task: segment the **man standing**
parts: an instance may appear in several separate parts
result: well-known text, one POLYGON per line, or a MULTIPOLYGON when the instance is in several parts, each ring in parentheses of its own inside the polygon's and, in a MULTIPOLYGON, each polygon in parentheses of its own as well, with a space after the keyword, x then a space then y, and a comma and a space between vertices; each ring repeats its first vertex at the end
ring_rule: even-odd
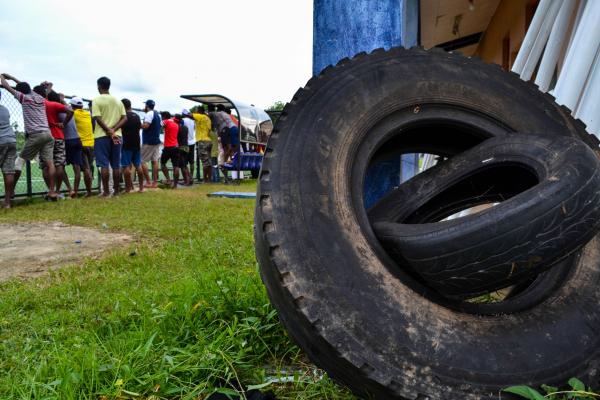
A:
POLYGON ((186 127, 188 132, 188 150, 186 164, 190 165, 189 166, 189 182, 185 183, 192 186, 194 177, 195 151, 195 147, 196 139, 195 134, 196 130, 194 121, 190 111, 185 108, 182 112, 183 117, 182 122, 186 127))
POLYGON ((146 114, 145 114, 142 126, 143 130, 142 135, 142 146, 141 153, 143 174, 146 180, 146 187, 153 188, 157 188, 158 178, 158 162, 161 157, 160 146, 161 118, 155 110, 154 112, 155 104, 154 100, 146 100, 144 110, 146 114), (152 181, 150 184, 150 179, 147 164, 147 162, 151 162, 152 166, 152 181))
POLYGON ((0 167, 2 171, 4 184, 4 197, 3 208, 7 209, 11 207, 11 199, 14 194, 14 186, 15 182, 14 178, 15 170, 15 161, 17 153, 16 148, 16 135, 10 123, 10 115, 8 109, 0 104, 0 167))
POLYGON ((127 121, 122 127, 123 135, 123 144, 121 156, 121 165, 124 169, 124 174, 126 189, 126 193, 130 193, 134 189, 132 180, 131 165, 133 165, 138 174, 139 192, 144 192, 144 174, 141 166, 140 143, 140 137, 141 121, 139 116, 131 109, 131 101, 128 99, 121 99, 126 111, 127 121))
POLYGON ((210 136, 211 126, 211 119, 206 115, 203 107, 199 107, 197 113, 193 113, 192 116, 195 122, 196 133, 195 137, 198 156, 202 163, 203 167, 203 182, 206 183, 210 182, 212 173, 212 166, 210 160, 210 158, 212 143, 210 136))
POLYGON ((92 100, 92 117, 95 122, 94 136, 95 140, 94 146, 97 164, 101 169, 102 191, 101 196, 106 197, 110 197, 109 180, 109 166, 113 171, 113 195, 119 195, 120 170, 121 164, 120 160, 122 143, 121 136, 121 128, 127 121, 126 113, 123 104, 109 93, 111 81, 106 77, 102 77, 97 80, 97 85, 100 95, 92 100))
POLYGON ((58 200, 55 190, 55 172, 54 163, 52 162, 54 141, 49 128, 46 114, 45 101, 43 97, 32 91, 28 83, 19 81, 14 77, 8 74, 0 74, 0 84, 8 91, 22 104, 23 110, 23 115, 26 137, 25 145, 15 163, 14 185, 18 182, 22 167, 26 161, 30 161, 34 159, 36 155, 40 154, 41 158, 45 160, 45 165, 48 169, 48 198, 54 201, 58 200), (17 84, 15 90, 8 84, 7 79, 14 81, 17 84))
MULTIPOLYGON (((63 123, 63 131, 65 139, 66 164, 72 166, 74 177, 73 189, 70 193, 70 198, 75 198, 78 196, 81 177, 81 168, 83 163, 82 156, 82 144, 76 127, 75 120, 72 118, 66 122, 67 113, 61 113, 59 117, 63 123)), ((65 171, 64 180, 69 188, 69 180, 65 171)), ((62 94, 60 100, 64 105, 64 97, 62 94)))
MULTIPOLYGON (((178 131, 177 135, 179 154, 179 167, 182 172, 184 180, 184 185, 188 186, 191 185, 190 172, 188 168, 189 150, 189 131, 187 126, 183 123, 181 114, 176 114, 173 120, 178 126, 178 131)), ((194 131, 192 134, 195 135, 194 131)))
POLYGON ((164 134, 164 146, 160 160, 163 174, 166 178, 166 184, 171 186, 174 190, 177 186, 177 182, 179 178, 179 159, 178 136, 179 127, 171 118, 171 114, 168 112, 161 112, 161 116, 163 120, 164 134), (172 182, 170 179, 169 172, 166 165, 170 159, 172 165, 174 178, 172 182))
MULTIPOLYGON (((59 191, 62 183, 65 172, 66 159, 65 138, 63 128, 65 124, 69 123, 74 113, 60 102, 59 94, 52 90, 52 86, 50 83, 48 86, 44 85, 40 94, 44 93, 43 90, 48 91, 47 98, 45 103, 47 118, 51 133, 54 139, 53 156, 51 160, 54 164, 55 168, 55 178, 56 190, 59 191), (60 116, 62 113, 67 114, 62 122, 60 116)), ((43 169, 44 179, 48 181, 48 170, 45 166, 43 169)), ((40 165, 44 164, 44 158, 40 154, 40 165)))
POLYGON ((69 101, 74 113, 73 119, 82 144, 82 168, 84 176, 84 182, 86 189, 86 197, 92 196, 92 186, 94 162, 94 140, 92 120, 89 112, 83 109, 83 100, 79 97, 74 97, 69 101))

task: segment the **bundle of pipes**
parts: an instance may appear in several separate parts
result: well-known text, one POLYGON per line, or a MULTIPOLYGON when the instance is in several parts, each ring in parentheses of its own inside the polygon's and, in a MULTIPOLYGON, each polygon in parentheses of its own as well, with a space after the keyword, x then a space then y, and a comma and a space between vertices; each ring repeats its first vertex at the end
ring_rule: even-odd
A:
POLYGON ((525 80, 530 80, 536 70, 535 82, 543 92, 549 91, 555 96, 557 103, 569 107, 576 118, 580 118, 587 126, 588 131, 600 137, 600 1, 592 0, 541 0, 512 69, 525 80))

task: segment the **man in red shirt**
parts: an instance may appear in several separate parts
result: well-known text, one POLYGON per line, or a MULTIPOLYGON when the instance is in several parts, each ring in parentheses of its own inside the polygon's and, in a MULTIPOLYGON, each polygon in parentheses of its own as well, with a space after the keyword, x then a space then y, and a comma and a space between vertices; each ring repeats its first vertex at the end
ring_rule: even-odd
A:
MULTIPOLYGON (((66 164, 66 155, 63 128, 64 124, 68 123, 73 116, 73 112, 60 102, 60 98, 58 94, 52 90, 52 83, 45 83, 33 89, 38 94, 46 98, 45 105, 49 128, 54 139, 53 160, 55 171, 54 179, 57 192, 59 192, 63 179, 65 173, 64 168, 66 164), (64 113, 67 115, 62 123, 58 114, 64 113)), ((46 165, 47 160, 40 153, 40 166, 43 170, 44 180, 48 183, 50 179, 50 172, 46 165)))
POLYGON ((166 184, 171 186, 172 188, 176 188, 179 177, 179 151, 177 134, 178 136, 179 127, 177 123, 172 120, 170 112, 160 112, 164 130, 164 144, 161 156, 161 168, 163 173, 166 178, 166 184), (172 182, 170 179, 169 172, 166 165, 170 159, 172 165, 174 178, 172 182))

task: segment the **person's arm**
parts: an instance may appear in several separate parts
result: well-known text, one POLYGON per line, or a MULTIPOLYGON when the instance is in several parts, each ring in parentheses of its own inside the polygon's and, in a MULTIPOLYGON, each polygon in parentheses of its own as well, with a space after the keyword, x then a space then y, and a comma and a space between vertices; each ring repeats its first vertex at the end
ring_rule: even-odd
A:
POLYGON ((20 83, 20 80, 19 80, 15 77, 9 74, 5 73, 3 73, 4 77, 8 80, 12 80, 13 81, 17 84, 20 83))
POLYGON ((99 117, 94 117, 92 118, 95 123, 99 125, 105 132, 106 136, 110 136, 110 137, 114 136, 115 133, 113 129, 109 127, 105 123, 102 119, 102 118, 98 116, 99 117))
MULTIPOLYGON (((151 123, 151 120, 149 123, 147 120, 147 113, 145 113, 144 116, 144 118, 142 122, 142 129, 148 129, 150 127, 151 123)), ((153 112, 155 112, 154 110, 153 112)))
POLYGON ((67 108, 66 108, 65 112, 66 114, 65 118, 63 121, 63 125, 65 125, 65 126, 70 122, 73 117, 74 113, 73 111, 67 108))
POLYGON ((6 79, 9 79, 15 81, 16 83, 20 83, 15 78, 8 74, 0 74, 0 84, 8 91, 14 96, 16 97, 18 92, 10 86, 6 79))
POLYGON ((127 117, 126 115, 122 115, 120 120, 112 127, 113 131, 116 131, 120 129, 127 121, 127 117))

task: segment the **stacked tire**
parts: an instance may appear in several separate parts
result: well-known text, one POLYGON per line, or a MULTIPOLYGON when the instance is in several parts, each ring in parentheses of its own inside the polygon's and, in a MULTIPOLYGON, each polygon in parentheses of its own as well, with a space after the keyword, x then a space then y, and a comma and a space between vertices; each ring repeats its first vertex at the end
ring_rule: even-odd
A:
MULTIPOLYGON (((562 384, 575 375, 593 386, 599 385, 600 349, 600 238, 596 237, 598 205, 598 143, 570 113, 532 85, 494 66, 446 52, 397 49, 362 54, 329 68, 298 91, 281 116, 268 143, 259 181, 255 222, 256 250, 262 277, 270 297, 291 337, 331 376, 364 398, 431 399, 507 399, 501 389, 514 384, 562 384), (482 274, 480 287, 469 283, 452 292, 444 279, 444 269, 457 262, 450 254, 440 263, 415 262, 463 251, 469 260, 460 262, 460 267, 492 255, 501 246, 485 245, 470 253, 456 244, 468 233, 473 247, 478 230, 460 220, 442 221, 450 213, 483 200, 501 203, 472 219, 486 215, 485 224, 504 222, 504 247, 501 274, 482 274), (395 190, 396 201, 387 203, 380 214, 364 207, 364 179, 369 168, 380 161, 412 152, 436 154, 446 161, 430 172, 430 180, 409 181, 395 190), (512 153, 527 158, 481 180, 461 173, 460 158, 489 151, 495 140, 497 149, 505 141, 512 143, 512 153), (549 248, 539 246, 541 257, 531 271, 491 286, 486 284, 507 275, 506 264, 525 250, 514 249, 521 234, 533 239, 547 232, 544 243, 564 237, 549 248), (523 204, 524 196, 548 208, 544 215, 552 215, 552 229, 548 230, 548 219, 523 230, 531 221, 501 217, 515 208, 503 204, 523 204), (562 206, 570 196, 549 191, 550 199, 536 196, 544 182, 555 182, 555 172, 568 180, 563 187, 578 193, 577 205, 562 206), (481 305, 465 299, 509 285, 514 293, 501 302, 481 305), (463 181, 484 185, 487 179, 499 182, 488 197, 474 190, 451 190, 463 181), (560 166, 561 162, 545 158, 563 145, 566 151, 557 151, 575 165, 569 176, 560 166), (445 181, 437 175, 447 162, 449 174, 462 177, 442 188, 445 181), (402 235, 408 223, 421 230, 409 241, 397 241, 402 235), (434 237, 435 224, 445 224, 452 235, 434 237), (439 280, 422 273, 424 268, 438 273, 439 280), (546 176, 538 172, 549 166, 555 169, 546 176), (441 237, 449 248, 439 252, 441 237), (382 229, 393 239, 382 240, 382 229), (566 237, 563 228, 574 227, 566 237)), ((528 207, 529 212, 540 214, 538 207, 528 207)))

